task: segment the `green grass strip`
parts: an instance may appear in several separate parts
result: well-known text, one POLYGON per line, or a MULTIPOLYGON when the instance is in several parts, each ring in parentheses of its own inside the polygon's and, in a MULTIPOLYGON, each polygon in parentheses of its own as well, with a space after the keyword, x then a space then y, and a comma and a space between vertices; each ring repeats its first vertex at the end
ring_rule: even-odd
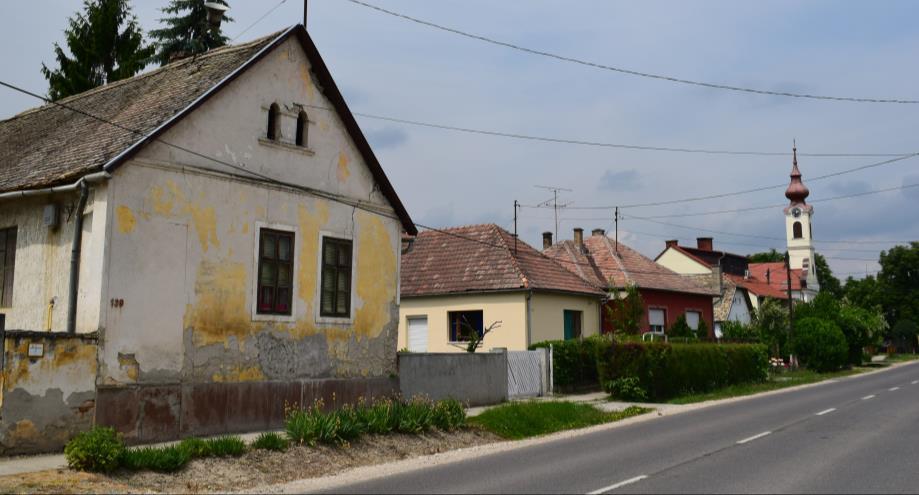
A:
POLYGON ((522 439, 565 430, 577 429, 620 420, 649 412, 651 409, 632 406, 621 411, 605 412, 589 404, 559 401, 531 401, 505 404, 488 410, 477 416, 469 419, 469 423, 477 425, 506 439, 522 439))
POLYGON ((673 404, 686 404, 744 396, 791 387, 824 381, 830 379, 848 376, 870 371, 868 367, 856 367, 851 369, 828 373, 819 373, 808 370, 789 371, 770 376, 768 380, 762 383, 740 384, 726 387, 706 393, 696 394, 688 394, 671 399, 668 403, 673 404))

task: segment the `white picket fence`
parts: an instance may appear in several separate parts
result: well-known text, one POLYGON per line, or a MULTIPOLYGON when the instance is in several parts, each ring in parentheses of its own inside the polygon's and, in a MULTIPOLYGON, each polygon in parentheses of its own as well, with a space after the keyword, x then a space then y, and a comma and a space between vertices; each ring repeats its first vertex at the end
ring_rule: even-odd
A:
POLYGON ((551 348, 531 351, 507 351, 508 381, 508 398, 534 397, 549 395, 552 391, 551 348))

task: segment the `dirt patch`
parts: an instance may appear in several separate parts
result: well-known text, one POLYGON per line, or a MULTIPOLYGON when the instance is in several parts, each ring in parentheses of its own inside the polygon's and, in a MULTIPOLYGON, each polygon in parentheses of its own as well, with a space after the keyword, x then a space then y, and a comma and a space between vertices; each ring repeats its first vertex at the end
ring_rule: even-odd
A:
POLYGON ((0 477, 0 493, 126 493, 177 492, 190 493, 238 491, 261 486, 335 474, 351 468, 399 460, 500 441, 495 435, 476 429, 468 429, 451 433, 431 432, 421 435, 403 435, 367 436, 357 442, 341 447, 320 446, 314 447, 299 446, 290 448, 285 452, 251 451, 239 458, 220 459, 214 458, 193 460, 182 472, 170 474, 147 472, 132 473, 120 472, 110 475, 103 475, 62 470, 53 470, 30 474, 0 477))

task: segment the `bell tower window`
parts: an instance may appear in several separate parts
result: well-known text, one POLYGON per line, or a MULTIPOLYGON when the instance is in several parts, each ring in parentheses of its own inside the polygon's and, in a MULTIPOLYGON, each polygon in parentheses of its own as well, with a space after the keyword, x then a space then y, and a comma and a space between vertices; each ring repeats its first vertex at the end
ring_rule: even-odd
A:
POLYGON ((803 238, 802 225, 800 221, 796 221, 793 225, 793 235, 794 239, 801 239, 803 238))

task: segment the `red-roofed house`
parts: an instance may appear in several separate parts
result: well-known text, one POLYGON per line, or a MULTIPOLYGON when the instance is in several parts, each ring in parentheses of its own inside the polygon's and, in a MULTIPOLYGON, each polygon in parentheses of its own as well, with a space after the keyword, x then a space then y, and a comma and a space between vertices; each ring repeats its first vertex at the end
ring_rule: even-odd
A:
POLYGON ((497 321, 501 325, 484 337, 482 349, 501 347, 511 350, 524 350, 536 342, 575 338, 600 333, 600 309, 605 293, 567 270, 526 243, 494 224, 484 224, 421 232, 401 261, 401 296, 398 346, 413 352, 456 352, 464 348, 473 330, 480 334, 497 321))
MULTIPOLYGON (((587 282, 608 292, 621 291, 632 285, 637 287, 646 305, 646 309, 641 326, 643 331, 666 331, 684 314, 691 327, 696 328, 699 321, 705 321, 710 333, 713 328, 713 315, 712 298, 719 294, 692 280, 658 264, 634 250, 609 238, 602 229, 595 229, 590 237, 584 238, 582 229, 574 229, 574 239, 552 244, 551 233, 544 233, 544 252, 587 282)), ((613 331, 612 325, 604 311, 603 332, 613 331)))

